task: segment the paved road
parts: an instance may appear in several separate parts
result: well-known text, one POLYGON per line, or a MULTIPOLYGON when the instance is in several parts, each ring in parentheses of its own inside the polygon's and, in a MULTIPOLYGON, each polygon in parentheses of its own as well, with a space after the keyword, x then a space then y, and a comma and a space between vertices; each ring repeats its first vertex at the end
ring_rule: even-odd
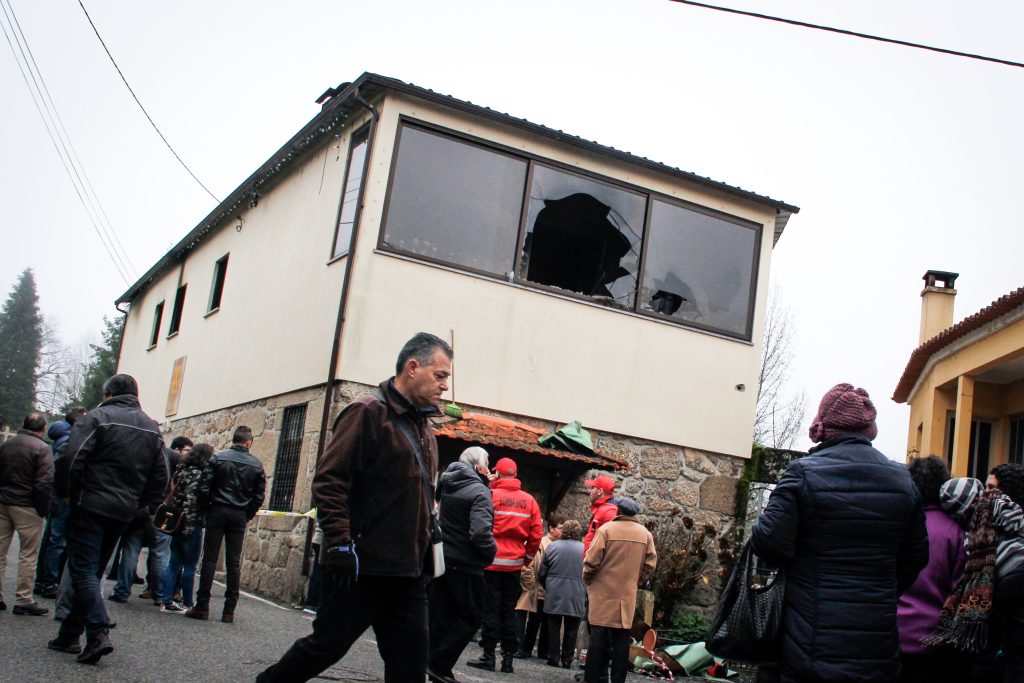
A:
MULTIPOLYGON (((14 603, 14 583, 17 540, 12 545, 3 582, 8 611, 0 613, 0 681, 21 683, 73 681, 77 682, 158 683, 176 682, 209 683, 252 681, 259 671, 275 661, 295 639, 310 632, 311 614, 244 595, 236 610, 236 624, 228 625, 216 620, 201 622, 184 618, 181 614, 161 613, 151 602, 133 597, 128 604, 107 603, 108 610, 117 627, 110 632, 115 651, 95 666, 76 664, 74 656, 46 649, 46 641, 56 636, 58 624, 52 618, 53 600, 36 599, 52 611, 45 617, 16 616, 10 611, 14 603)), ((516 675, 474 671, 464 665, 465 660, 479 655, 479 647, 471 643, 455 673, 464 683, 571 683, 573 672, 547 667, 542 660, 515 660, 516 675)), ((377 653, 373 633, 368 631, 342 662, 323 673, 319 680, 362 682, 383 681, 383 665, 377 653)), ((216 585, 212 612, 218 617, 223 587, 216 585)))

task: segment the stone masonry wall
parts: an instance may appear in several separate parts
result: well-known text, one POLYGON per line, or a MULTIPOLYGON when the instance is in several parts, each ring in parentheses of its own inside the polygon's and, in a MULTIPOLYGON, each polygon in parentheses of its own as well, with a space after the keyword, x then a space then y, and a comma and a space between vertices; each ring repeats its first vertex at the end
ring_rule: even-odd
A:
MULTIPOLYGON (((591 431, 597 449, 630 462, 631 470, 612 473, 619 483, 617 493, 635 498, 641 505, 643 521, 666 519, 673 514, 687 514, 699 524, 710 522, 723 534, 733 526, 737 482, 743 467, 744 459, 615 434, 591 431)), ((323 387, 315 387, 172 422, 167 437, 186 435, 198 443, 206 441, 219 450, 228 447, 234 427, 245 424, 254 429, 253 453, 263 462, 268 477, 267 496, 269 500, 284 407, 307 402, 306 422, 292 511, 301 514, 310 509, 310 485, 314 471, 323 401, 323 387)), ((242 568, 242 588, 292 604, 301 603, 307 579, 300 574, 309 518, 260 515, 249 524, 243 549, 242 568)), ((588 494, 583 482, 597 471, 580 477, 556 510, 585 524, 590 518, 588 494)), ((336 386, 329 424, 355 398, 374 389, 370 386, 342 381, 336 386)), ((552 422, 463 405, 473 412, 516 420, 549 430, 560 426, 552 422)), ((699 583, 692 596, 693 606, 708 609, 716 600, 715 586, 699 583)), ((714 568, 715 558, 711 559, 709 570, 714 568)))

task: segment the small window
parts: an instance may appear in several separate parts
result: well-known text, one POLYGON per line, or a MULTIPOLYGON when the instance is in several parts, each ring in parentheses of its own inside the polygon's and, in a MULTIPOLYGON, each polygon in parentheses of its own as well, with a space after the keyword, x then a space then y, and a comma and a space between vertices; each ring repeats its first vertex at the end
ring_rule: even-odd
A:
POLYGON ((177 290, 173 306, 171 318, 168 333, 168 337, 175 335, 179 332, 183 310, 187 284, 179 287, 177 290))
POLYGON ((353 134, 351 141, 348 162, 345 173, 344 189, 332 257, 337 258, 348 252, 354 225, 358 212, 357 210, 360 202, 364 167, 368 143, 368 127, 353 134))
POLYGON ((512 271, 528 165, 525 161, 475 145, 406 126, 401 131, 397 161, 393 179, 382 246, 504 278, 512 271))
POLYGON ((159 332, 161 324, 164 307, 164 302, 162 301, 157 304, 155 308, 152 328, 149 346, 151 348, 157 346, 159 332))
POLYGON ((632 309, 636 295, 642 233, 646 201, 642 195, 577 175, 537 165, 533 171, 527 227, 520 267, 520 276, 531 282, 585 295, 612 306, 632 309))
POLYGON ((224 286, 229 255, 226 254, 220 259, 215 264, 214 274, 208 311, 211 312, 220 308, 222 295, 224 286))
POLYGON ((1017 464, 1024 464, 1024 418, 1017 418, 1010 421, 1009 451, 1007 462, 1017 464))
POLYGON ((666 201, 654 200, 649 232, 639 310, 660 315, 741 338, 750 337, 756 266, 760 233, 758 228, 666 201))
POLYGON ((296 484, 303 438, 307 404, 285 407, 279 441, 269 505, 269 509, 277 511, 291 511, 296 484))

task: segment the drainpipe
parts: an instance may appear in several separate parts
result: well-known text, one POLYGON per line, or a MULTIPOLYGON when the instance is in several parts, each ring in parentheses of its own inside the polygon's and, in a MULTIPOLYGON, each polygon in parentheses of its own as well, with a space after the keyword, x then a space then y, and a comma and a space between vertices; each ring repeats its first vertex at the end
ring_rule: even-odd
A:
MULTIPOLYGON (((362 201, 356 207, 341 291, 332 348, 326 382, 323 407, 316 458, 317 464, 323 455, 333 398, 340 344, 345 320, 348 296, 355 257, 355 249, 360 224, 362 201)), ((378 110, 364 99, 357 88, 354 97, 357 102, 370 112, 371 120, 362 172, 363 184, 360 199, 364 196, 368 174, 369 164, 372 154, 379 114, 378 110)), ((303 577, 309 574, 309 563, 314 526, 311 522, 308 526, 302 571, 303 577)))

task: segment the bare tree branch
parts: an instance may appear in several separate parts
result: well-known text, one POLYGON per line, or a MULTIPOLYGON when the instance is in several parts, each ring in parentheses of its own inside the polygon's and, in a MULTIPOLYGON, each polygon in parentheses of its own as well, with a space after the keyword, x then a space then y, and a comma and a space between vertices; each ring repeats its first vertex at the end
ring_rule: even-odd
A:
POLYGON ((761 367, 759 374, 758 394, 754 430, 754 443, 775 448, 791 448, 800 433, 807 407, 806 395, 802 390, 793 395, 789 390, 790 368, 793 358, 792 344, 795 326, 790 310, 784 306, 777 289, 773 288, 769 296, 766 314, 761 367))

